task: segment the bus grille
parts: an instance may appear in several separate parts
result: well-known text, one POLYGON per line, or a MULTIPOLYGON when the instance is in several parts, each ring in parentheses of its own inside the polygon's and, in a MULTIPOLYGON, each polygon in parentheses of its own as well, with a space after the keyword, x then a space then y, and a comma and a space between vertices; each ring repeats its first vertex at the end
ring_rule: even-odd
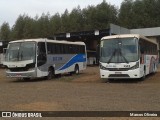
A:
POLYGON ((23 67, 21 68, 10 68, 10 71, 13 72, 19 72, 24 71, 28 71, 28 68, 23 67))
POLYGON ((112 78, 115 77, 113 78, 117 77, 115 78, 121 77, 126 78, 130 78, 128 74, 111 74, 108 76, 112 78))
POLYGON ((131 69, 129 68, 107 68, 107 70, 112 71, 127 71, 131 69))
POLYGON ((31 64, 26 65, 26 67, 19 67, 11 68, 7 68, 12 72, 17 72, 28 71, 30 67, 31 68, 35 68, 35 63, 31 63, 31 64))

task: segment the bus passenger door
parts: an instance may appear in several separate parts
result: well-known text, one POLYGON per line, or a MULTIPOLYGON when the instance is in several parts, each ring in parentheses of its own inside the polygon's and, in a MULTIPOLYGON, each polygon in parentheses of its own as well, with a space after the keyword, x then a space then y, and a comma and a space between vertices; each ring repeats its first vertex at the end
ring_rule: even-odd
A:
POLYGON ((46 52, 45 43, 44 42, 40 43, 42 42, 38 43, 38 53, 37 62, 37 66, 40 66, 45 64, 47 60, 46 52))
POLYGON ((37 65, 39 73, 36 74, 40 77, 42 76, 46 76, 48 71, 47 64, 46 65, 47 61, 46 49, 45 42, 40 42, 38 43, 37 58, 37 65))

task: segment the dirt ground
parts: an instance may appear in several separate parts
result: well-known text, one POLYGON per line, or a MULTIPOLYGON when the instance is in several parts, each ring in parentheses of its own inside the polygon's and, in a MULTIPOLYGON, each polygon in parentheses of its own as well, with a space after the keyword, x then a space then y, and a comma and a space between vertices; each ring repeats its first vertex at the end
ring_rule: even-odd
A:
MULTIPOLYGON (((86 70, 80 71, 80 73, 77 77, 76 75, 71 76, 67 74, 65 74, 61 76, 57 76, 57 77, 52 80, 54 80, 58 81, 58 80, 66 82, 81 83, 104 83, 108 81, 106 80, 101 80, 100 78, 99 67, 97 66, 88 66, 86 70)), ((121 83, 126 83, 124 82, 128 83, 137 82, 142 83, 140 82, 151 83, 155 83, 160 82, 159 78, 160 76, 160 64, 159 66, 156 74, 152 74, 147 76, 148 77, 144 80, 146 81, 134 80, 122 80, 112 81, 110 82, 121 83)), ((12 81, 16 80, 15 81, 19 80, 15 78, 7 78, 5 75, 5 69, 2 69, 1 67, 0 72, 0 80, 5 80, 12 81)), ((36 81, 37 79, 32 79, 34 80, 30 80, 32 81, 36 81)), ((38 82, 39 80, 43 80, 43 77, 42 79, 38 79, 38 82)))
MULTIPOLYGON (((30 81, 25 81, 18 79, 5 78, 5 70, 0 69, 0 111, 45 111, 159 111, 160 109, 160 68, 156 74, 147 76, 147 77, 144 81, 136 80, 118 80, 109 82, 103 81, 100 79, 98 66, 89 66, 85 71, 81 71, 79 75, 73 75, 71 76, 67 74, 55 78, 51 80, 38 79, 28 80, 30 81)), ((160 118, 153 117, 145 118, 146 117, 138 118, 139 117, 133 118, 127 117, 123 118, 119 118, 115 117, 107 118, 101 117, 95 118, 86 118, 80 117, 82 118, 44 118, 49 119, 75 120, 75 119, 82 120, 140 120, 159 120, 160 118)))

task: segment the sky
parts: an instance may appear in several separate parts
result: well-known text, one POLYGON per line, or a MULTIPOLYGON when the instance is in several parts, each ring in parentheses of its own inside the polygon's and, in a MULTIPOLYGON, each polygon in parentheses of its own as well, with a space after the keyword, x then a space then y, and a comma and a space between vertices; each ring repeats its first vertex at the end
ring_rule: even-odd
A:
MULTIPOLYGON (((8 22, 11 28, 15 23, 15 22, 19 15, 27 14, 29 16, 34 18, 36 15, 41 16, 43 12, 44 13, 45 13, 49 12, 51 16, 52 15, 53 15, 58 12, 58 13, 62 14, 67 8, 69 11, 69 12, 74 8, 78 6, 79 4, 81 9, 85 8, 89 5, 95 5, 99 4, 104 0, 0 0, 0 27, 4 22, 8 22)), ((109 4, 114 5, 118 7, 120 7, 121 3, 124 0, 106 0, 109 4)))

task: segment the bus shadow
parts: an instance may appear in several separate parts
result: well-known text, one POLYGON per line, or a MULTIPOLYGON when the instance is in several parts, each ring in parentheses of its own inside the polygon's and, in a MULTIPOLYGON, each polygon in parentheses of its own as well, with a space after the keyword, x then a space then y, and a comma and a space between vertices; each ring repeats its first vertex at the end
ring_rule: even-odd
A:
POLYGON ((46 81, 46 79, 44 78, 34 78, 32 79, 27 79, 29 80, 21 79, 16 79, 10 82, 17 83, 30 82, 37 82, 46 81))
POLYGON ((153 74, 153 73, 150 74, 145 77, 145 79, 140 78, 138 79, 110 79, 105 81, 105 83, 128 83, 126 84, 135 83, 143 83, 148 81, 152 79, 152 77, 154 77, 156 73, 153 74))
POLYGON ((36 82, 51 81, 71 81, 72 79, 73 78, 82 74, 83 73, 79 73, 79 75, 73 74, 73 75, 66 73, 64 74, 60 74, 56 75, 51 79, 49 80, 44 77, 40 78, 25 79, 19 78, 21 79, 14 79, 11 81, 10 82, 16 83, 20 83, 27 82, 25 83, 30 82, 36 82))
POLYGON ((106 83, 129 83, 127 84, 134 83, 139 83, 143 81, 144 80, 136 79, 114 79, 110 80, 107 80, 106 83))

